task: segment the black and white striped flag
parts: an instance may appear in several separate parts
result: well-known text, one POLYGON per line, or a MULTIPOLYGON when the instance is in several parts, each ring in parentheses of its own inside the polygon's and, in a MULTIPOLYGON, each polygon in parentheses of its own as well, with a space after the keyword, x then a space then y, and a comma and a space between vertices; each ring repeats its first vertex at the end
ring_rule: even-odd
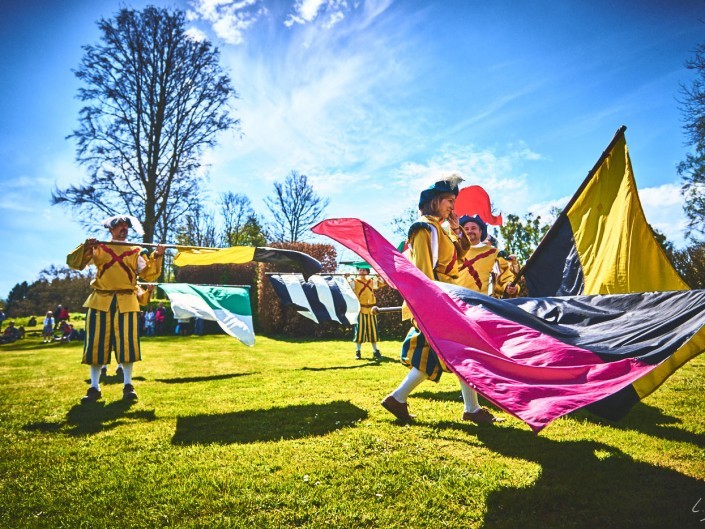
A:
POLYGON ((283 304, 292 306, 302 315, 318 323, 325 321, 335 321, 345 325, 352 325, 356 323, 360 308, 359 302, 352 289, 345 278, 340 276, 327 276, 313 275, 306 282, 301 274, 273 274, 268 276, 275 291, 283 304))

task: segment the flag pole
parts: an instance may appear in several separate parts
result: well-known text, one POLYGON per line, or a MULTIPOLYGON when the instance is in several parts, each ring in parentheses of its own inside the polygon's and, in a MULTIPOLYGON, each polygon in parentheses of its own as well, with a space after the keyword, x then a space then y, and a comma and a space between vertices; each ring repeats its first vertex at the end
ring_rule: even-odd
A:
POLYGON ((616 132, 613 138, 598 160, 588 174, 578 189, 558 216, 553 224, 546 233, 539 243, 537 247, 526 262, 520 269, 511 285, 515 286, 524 274, 526 269, 532 261, 540 248, 548 241, 553 238, 558 231, 559 222, 567 217, 567 213, 590 182, 603 163, 610 154, 615 145, 624 134, 627 128, 624 124, 616 132))
POLYGON ((185 245, 173 244, 147 243, 136 242, 126 241, 97 241, 96 245, 97 244, 106 244, 124 246, 139 246, 144 247, 155 248, 160 245, 168 249, 184 249, 207 250, 219 250, 224 248, 205 247, 185 245))
POLYGON ((382 313, 395 312, 399 312, 402 310, 402 306, 390 307, 383 307, 373 306, 370 311, 374 314, 382 313))
POLYGON ((138 282, 137 285, 140 286, 155 286, 175 284, 186 284, 195 286, 218 287, 228 287, 247 288, 251 288, 251 285, 241 285, 219 284, 205 284, 183 283, 170 283, 148 282, 138 282))
MULTIPOLYGON (((347 273, 332 273, 320 272, 314 275, 337 276, 356 276, 359 274, 347 273)), ((299 272, 265 272, 265 275, 303 275, 299 272)), ((368 274, 367 278, 368 277, 379 277, 379 274, 368 274)))

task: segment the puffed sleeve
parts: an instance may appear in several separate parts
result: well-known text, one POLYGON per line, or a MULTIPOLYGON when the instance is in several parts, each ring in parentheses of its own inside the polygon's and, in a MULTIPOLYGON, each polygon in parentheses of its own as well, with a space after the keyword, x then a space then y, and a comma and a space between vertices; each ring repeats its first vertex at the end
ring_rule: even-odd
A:
POLYGON ((411 259, 414 265, 431 280, 435 280, 434 265, 431 250, 431 231, 429 226, 429 229, 418 229, 410 233, 409 244, 411 247, 411 259))
POLYGON ((163 256, 156 256, 154 252, 148 257, 144 256, 146 261, 146 265, 143 270, 139 271, 139 276, 144 280, 149 282, 156 281, 162 273, 163 256))
POLYGON ((68 254, 66 262, 69 267, 75 270, 83 270, 91 260, 93 255, 91 248, 83 243, 81 243, 69 254, 68 254))

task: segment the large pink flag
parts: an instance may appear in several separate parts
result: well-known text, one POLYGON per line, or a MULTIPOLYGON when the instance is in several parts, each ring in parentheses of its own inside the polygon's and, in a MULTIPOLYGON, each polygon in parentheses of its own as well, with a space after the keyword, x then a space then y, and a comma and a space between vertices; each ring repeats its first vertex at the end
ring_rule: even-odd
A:
MULTIPOLYGON (((374 267, 388 283, 398 290, 408 305, 419 327, 433 348, 454 373, 499 407, 526 422, 536 433, 556 418, 613 394, 656 367, 631 357, 606 362, 592 351, 562 341, 556 337, 493 312, 483 305, 470 305, 451 295, 423 274, 372 227, 355 218, 324 220, 312 229, 315 233, 326 235, 346 246, 374 267)), ((502 301, 486 298, 496 304, 502 301)))

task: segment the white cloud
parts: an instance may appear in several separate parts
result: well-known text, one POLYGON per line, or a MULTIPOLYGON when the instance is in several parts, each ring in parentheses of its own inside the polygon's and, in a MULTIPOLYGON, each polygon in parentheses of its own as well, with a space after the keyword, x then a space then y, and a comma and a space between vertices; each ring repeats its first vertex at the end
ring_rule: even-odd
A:
POLYGON ((190 21, 203 20, 210 24, 215 34, 227 44, 238 45, 243 43, 245 39, 244 35, 256 22, 266 15, 268 11, 261 0, 244 0, 240 1, 226 0, 192 0, 190 4, 192 9, 187 12, 187 16, 190 21))
POLYGON ((639 195, 647 222, 654 228, 665 234, 668 239, 677 247, 686 246, 685 231, 687 220, 683 211, 683 199, 680 193, 680 185, 675 183, 669 183, 657 187, 640 189, 639 195))
MULTIPOLYGON (((285 27, 291 27, 297 24, 304 25, 319 20, 322 28, 329 29, 344 19, 347 11, 351 9, 347 1, 343 0, 297 0, 293 7, 293 13, 289 13, 284 22, 285 27)), ((356 3, 353 8, 357 7, 356 3)))
POLYGON ((683 201, 680 191, 680 187, 678 184, 671 183, 651 188, 646 188, 638 190, 640 200, 644 208, 653 208, 675 206, 682 207, 683 201))
POLYGON ((200 42, 206 40, 206 36, 204 32, 196 28, 190 28, 185 31, 186 35, 190 38, 196 41, 200 42))

